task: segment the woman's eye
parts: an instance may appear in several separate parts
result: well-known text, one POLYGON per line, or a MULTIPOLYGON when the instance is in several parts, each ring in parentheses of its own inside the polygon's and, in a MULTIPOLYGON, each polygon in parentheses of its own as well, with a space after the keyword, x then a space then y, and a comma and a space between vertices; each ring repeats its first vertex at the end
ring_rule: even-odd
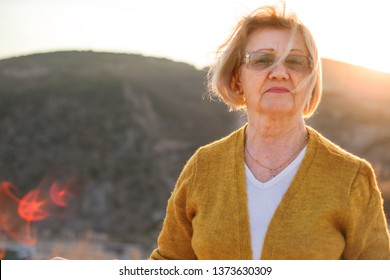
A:
POLYGON ((301 64, 303 63, 302 60, 295 58, 291 58, 286 61, 286 62, 290 64, 301 64))
POLYGON ((271 65, 273 63, 274 59, 270 57, 266 56, 263 56, 255 58, 254 63, 254 64, 267 65, 271 65))
POLYGON ((288 57, 286 60, 286 64, 292 65, 296 65, 303 66, 307 64, 307 60, 303 57, 288 57))

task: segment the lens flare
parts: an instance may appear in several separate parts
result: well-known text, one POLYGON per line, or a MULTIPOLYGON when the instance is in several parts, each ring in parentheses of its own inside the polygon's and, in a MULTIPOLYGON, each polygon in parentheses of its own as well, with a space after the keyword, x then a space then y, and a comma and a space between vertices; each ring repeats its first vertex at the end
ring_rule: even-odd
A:
MULTIPOLYGON (((37 225, 33 222, 41 221, 49 217, 54 212, 56 207, 64 207, 68 205, 69 201, 69 197, 76 194, 78 189, 78 185, 74 179, 54 180, 50 180, 45 179, 36 187, 23 196, 19 189, 10 182, 6 181, 0 183, 0 236, 3 240, 2 234, 4 233, 19 244, 30 247, 36 244, 38 237, 37 225)), ((0 259, 3 259, 8 249, 0 250, 0 259)))
POLYGON ((52 202, 58 206, 63 207, 67 206, 68 202, 68 197, 70 193, 69 193, 67 189, 67 185, 61 185, 60 183, 56 182, 55 182, 51 185, 49 193, 52 201, 52 202))
POLYGON ((21 218, 29 222, 42 220, 48 217, 49 215, 45 208, 46 204, 46 202, 40 193, 39 190, 35 189, 26 194, 19 202, 18 209, 18 213, 21 218))
MULTIPOLYGON (((19 194, 19 192, 13 184, 9 182, 5 181, 0 184, 0 202, 5 202, 1 199, 3 196, 8 198, 16 202, 20 201, 19 200, 19 198, 14 194, 15 192, 19 194)), ((0 208, 2 211, 1 205, 2 207, 2 203, 0 204, 0 208)))
POLYGON ((6 233, 7 235, 20 244, 28 246, 33 246, 36 242, 36 238, 37 234, 36 229, 32 227, 30 222, 18 215, 18 209, 20 205, 21 200, 16 196, 21 194, 16 187, 9 182, 2 182, 0 185, 0 230, 6 233))

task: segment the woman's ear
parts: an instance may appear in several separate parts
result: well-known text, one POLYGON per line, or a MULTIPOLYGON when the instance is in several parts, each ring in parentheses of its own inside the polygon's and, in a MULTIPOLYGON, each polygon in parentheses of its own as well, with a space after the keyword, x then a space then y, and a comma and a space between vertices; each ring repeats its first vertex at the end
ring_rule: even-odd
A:
POLYGON ((239 71, 238 71, 232 76, 231 87, 237 94, 241 94, 243 93, 242 90, 240 78, 239 71))

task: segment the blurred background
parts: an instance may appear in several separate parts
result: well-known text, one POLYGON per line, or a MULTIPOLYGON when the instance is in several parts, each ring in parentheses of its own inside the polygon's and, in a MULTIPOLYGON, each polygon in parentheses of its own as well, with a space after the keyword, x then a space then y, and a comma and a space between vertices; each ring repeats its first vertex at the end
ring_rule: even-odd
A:
MULTIPOLYGON (((246 122, 242 113, 230 113, 223 104, 206 100, 206 74, 217 47, 227 36, 238 19, 262 4, 270 4, 274 1, 152 1, 124 1, 0 0, 0 259, 48 259, 57 256, 73 259, 145 259, 155 246, 165 212, 166 203, 184 163, 198 147, 224 136, 246 122)), ((324 98, 316 113, 307 123, 342 147, 370 161, 375 169, 388 217, 390 213, 390 47, 384 31, 390 23, 383 14, 385 1, 333 1, 292 1, 286 1, 288 7, 295 11, 315 34, 323 59, 324 98)))

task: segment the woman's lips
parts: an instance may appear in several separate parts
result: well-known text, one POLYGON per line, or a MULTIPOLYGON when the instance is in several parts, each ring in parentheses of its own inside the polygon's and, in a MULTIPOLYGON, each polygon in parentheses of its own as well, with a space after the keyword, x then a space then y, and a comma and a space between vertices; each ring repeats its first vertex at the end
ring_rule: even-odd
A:
POLYGON ((282 87, 272 87, 268 89, 267 88, 266 92, 275 93, 286 93, 290 92, 290 90, 286 88, 282 87))

